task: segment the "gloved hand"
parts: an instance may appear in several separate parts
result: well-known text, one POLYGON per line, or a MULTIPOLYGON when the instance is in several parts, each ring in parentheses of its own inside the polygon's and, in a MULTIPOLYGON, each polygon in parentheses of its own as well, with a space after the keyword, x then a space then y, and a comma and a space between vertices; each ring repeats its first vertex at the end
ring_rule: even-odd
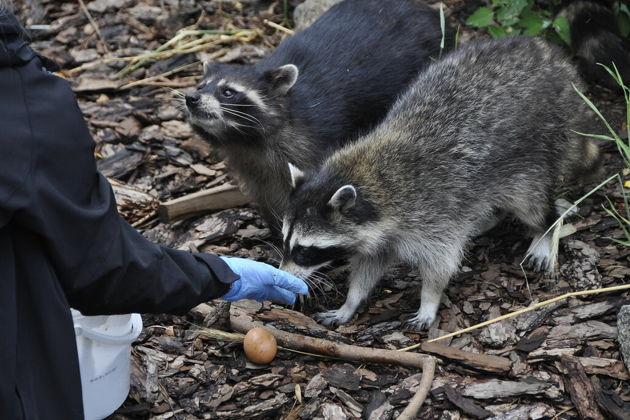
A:
POLYGON ((227 257, 222 256, 221 258, 235 274, 239 275, 240 279, 233 282, 230 291, 221 298, 230 301, 234 301, 242 299, 252 299, 258 301, 270 300, 282 303, 293 304, 296 298, 295 293, 304 295, 308 293, 308 286, 304 281, 288 273, 267 264, 243 258, 227 257))

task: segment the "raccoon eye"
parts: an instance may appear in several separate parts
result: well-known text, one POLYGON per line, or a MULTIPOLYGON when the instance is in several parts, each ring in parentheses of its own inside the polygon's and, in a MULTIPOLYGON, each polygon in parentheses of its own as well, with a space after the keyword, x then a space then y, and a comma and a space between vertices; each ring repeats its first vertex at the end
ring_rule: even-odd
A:
POLYGON ((223 96, 227 98, 233 97, 235 94, 235 92, 229 88, 224 88, 221 93, 222 93, 223 96))

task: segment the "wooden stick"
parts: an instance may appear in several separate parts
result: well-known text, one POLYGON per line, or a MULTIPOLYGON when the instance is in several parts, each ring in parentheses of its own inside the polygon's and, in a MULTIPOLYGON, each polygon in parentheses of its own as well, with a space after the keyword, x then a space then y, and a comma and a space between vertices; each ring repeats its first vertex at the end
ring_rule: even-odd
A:
POLYGON ((227 183, 219 186, 187 195, 176 199, 161 203, 158 212, 161 221, 167 223, 193 215, 212 210, 221 210, 235 207, 247 204, 250 202, 249 198, 242 194, 236 185, 227 183))
POLYGON ((491 355, 473 353, 437 343, 423 342, 420 349, 426 353, 432 353, 453 360, 457 361, 464 365, 480 370, 497 374, 504 374, 510 371, 512 366, 511 360, 503 357, 491 355))
POLYGON ((397 364, 410 367, 420 368, 422 372, 422 378, 417 392, 401 415, 397 420, 407 420, 416 418, 417 414, 429 391, 435 372, 435 359, 430 355, 356 346, 335 342, 328 340, 299 335, 274 328, 252 318, 249 313, 252 306, 246 301, 231 304, 230 315, 230 322, 232 329, 244 333, 255 327, 263 327, 273 334, 279 344, 284 347, 312 353, 325 355, 343 360, 367 363, 380 363, 397 364))
MULTIPOLYGON (((526 313, 544 306, 548 305, 557 301, 571 297, 595 294, 630 289, 630 284, 605 288, 581 291, 567 293, 556 297, 530 306, 514 312, 503 315, 481 323, 426 341, 426 342, 430 343, 455 336, 498 322, 521 314, 526 313)), ((417 344, 397 350, 398 351, 404 352, 415 349, 422 346, 423 343, 417 343, 417 344)))
POLYGON ((279 30, 287 34, 292 35, 296 32, 294 31, 274 22, 271 21, 267 19, 266 18, 263 22, 263 23, 277 30, 279 30))

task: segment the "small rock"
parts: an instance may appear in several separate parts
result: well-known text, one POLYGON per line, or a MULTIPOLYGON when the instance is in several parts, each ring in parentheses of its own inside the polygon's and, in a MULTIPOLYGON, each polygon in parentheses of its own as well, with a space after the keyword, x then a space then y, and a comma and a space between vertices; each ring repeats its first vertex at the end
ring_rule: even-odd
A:
POLYGON ((630 372, 630 305, 624 305, 620 310, 617 317, 618 336, 617 339, 619 343, 620 347, 620 351, 622 354, 626 367, 630 372))

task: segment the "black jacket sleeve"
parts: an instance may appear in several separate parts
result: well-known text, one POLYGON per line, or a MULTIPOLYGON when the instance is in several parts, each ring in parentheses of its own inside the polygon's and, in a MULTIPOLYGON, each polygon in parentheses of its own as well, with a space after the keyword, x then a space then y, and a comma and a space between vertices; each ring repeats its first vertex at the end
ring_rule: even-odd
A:
POLYGON ((37 234, 41 242, 33 246, 43 246, 48 254, 51 268, 62 287, 71 306, 88 315, 139 312, 182 313, 200 302, 226 294, 231 282, 238 278, 218 256, 184 252, 151 243, 127 224, 118 214, 112 189, 106 179, 97 172, 94 156, 94 143, 87 129, 73 94, 66 81, 46 71, 39 58, 26 56, 22 50, 22 59, 0 64, 0 219, 14 223, 37 234))

